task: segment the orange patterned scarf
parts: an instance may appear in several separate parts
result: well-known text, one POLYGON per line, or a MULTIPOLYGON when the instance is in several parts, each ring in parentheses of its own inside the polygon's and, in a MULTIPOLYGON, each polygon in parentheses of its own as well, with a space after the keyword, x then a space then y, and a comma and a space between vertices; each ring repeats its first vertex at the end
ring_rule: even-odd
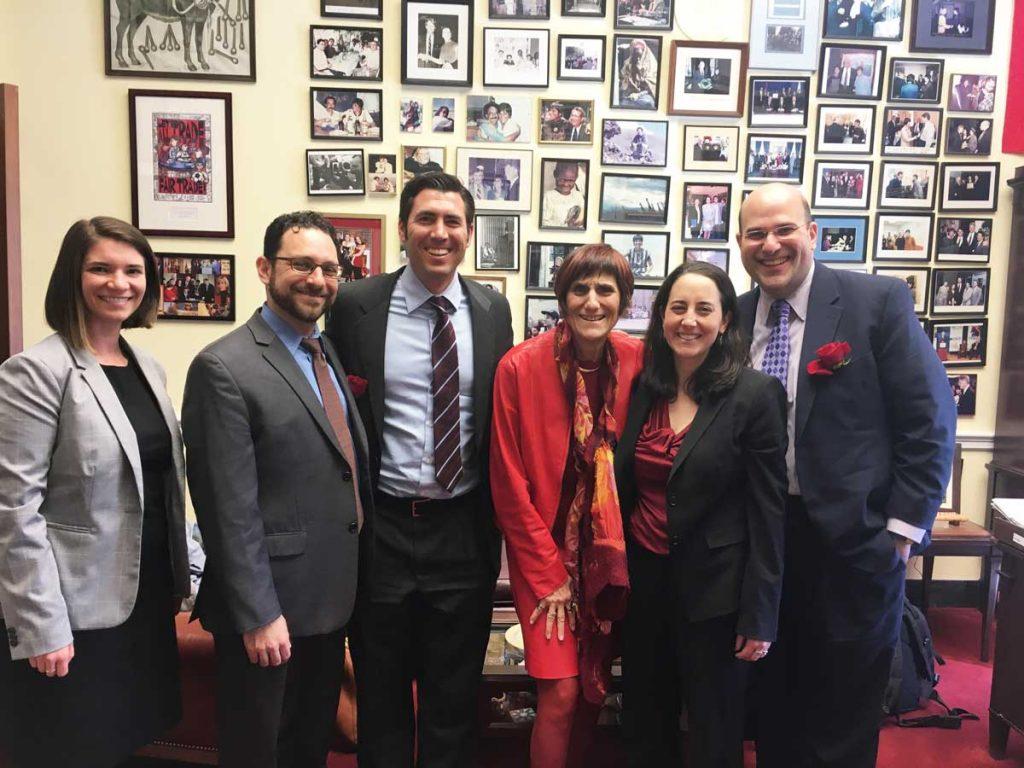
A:
POLYGON ((576 486, 562 490, 572 498, 563 498, 560 508, 567 508, 564 536, 565 547, 564 564, 570 576, 574 600, 578 610, 577 633, 579 640, 580 680, 585 698, 595 704, 603 703, 609 687, 612 650, 612 624, 624 616, 629 590, 622 519, 615 482, 612 444, 617 430, 613 414, 619 369, 618 359, 610 341, 605 344, 604 363, 610 375, 605 385, 603 409, 594 420, 583 376, 577 367, 570 328, 562 320, 555 329, 555 355, 572 413, 571 451, 576 471, 576 486))

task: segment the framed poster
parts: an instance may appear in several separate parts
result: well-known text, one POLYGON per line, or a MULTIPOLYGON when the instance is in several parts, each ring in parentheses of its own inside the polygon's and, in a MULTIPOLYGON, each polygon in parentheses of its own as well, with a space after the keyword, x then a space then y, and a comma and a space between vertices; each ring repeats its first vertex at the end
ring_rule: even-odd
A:
POLYGON ((471 147, 458 147, 456 151, 456 174, 472 195, 478 210, 513 211, 527 211, 531 210, 533 150, 505 149, 494 149, 475 146, 471 147))
POLYGON ((322 150, 306 149, 306 170, 307 194, 311 196, 360 196, 365 194, 365 178, 363 150, 322 150))
POLYGON ((641 37, 614 35, 613 40, 613 56, 612 63, 610 107, 614 109, 626 109, 656 111, 658 107, 660 84, 660 66, 662 38, 657 36, 641 37))
POLYGON ((857 162, 823 160, 815 159, 812 206, 818 208, 869 209, 872 166, 871 161, 857 162))
POLYGON ((942 187, 940 199, 940 211, 978 211, 995 212, 998 204, 999 184, 999 163, 943 163, 941 168, 942 180, 942 187))
POLYGON ((874 139, 875 107, 847 104, 819 104, 817 115, 816 150, 819 154, 871 154, 874 139))
POLYGON ((559 34, 557 40, 558 47, 557 80, 576 80, 594 82, 604 82, 606 46, 606 37, 602 35, 577 35, 559 34))
POLYGON ((866 263, 868 226, 868 216, 854 216, 815 216, 814 219, 818 225, 814 254, 816 260, 828 263, 866 263))
POLYGON ((720 43, 673 40, 671 45, 669 70, 670 78, 668 114, 679 115, 742 116, 746 81, 748 45, 740 43, 720 43))
POLYGON ((895 266, 891 267, 877 267, 873 268, 873 274, 888 276, 903 281, 910 292, 916 314, 922 315, 927 312, 929 289, 929 269, 925 267, 908 267, 895 266))
POLYGON ((910 27, 909 48, 911 52, 930 52, 952 54, 991 54, 995 13, 995 0, 915 0, 910 27))
POLYGON ((519 271, 519 260, 520 216, 513 214, 476 214, 474 232, 475 252, 475 271, 519 271))
POLYGON ((324 213, 324 217, 335 227, 337 245, 342 272, 341 280, 347 282, 378 274, 383 271, 383 262, 385 251, 385 215, 338 214, 324 213))
POLYGON ((129 103, 132 209, 132 223, 146 235, 223 238, 234 238, 231 94, 224 93, 147 90, 129 89, 129 103))
POLYGON ((483 82, 486 87, 499 86, 534 87, 547 88, 549 83, 550 30, 546 29, 484 27, 483 32, 483 49, 484 53, 483 82))
POLYGON ((161 288, 161 300, 158 310, 158 319, 165 320, 235 321, 235 295, 234 256, 218 254, 159 253, 155 254, 161 288))
POLYGON ((357 81, 382 81, 383 30, 378 28, 345 27, 337 26, 310 25, 310 78, 315 79, 333 79, 357 81))
POLYGON ((691 171, 736 172, 738 168, 739 141, 740 129, 735 126, 703 125, 685 125, 683 144, 683 170, 691 171))
POLYGON ((765 0, 751 3, 751 14, 749 35, 750 47, 750 67, 754 69, 814 71, 817 63, 821 9, 821 0, 765 0))
POLYGON ((928 262, 930 257, 934 213, 884 213, 878 212, 876 216, 876 238, 874 256, 874 260, 928 262))
POLYGON ((808 103, 810 88, 810 77, 771 77, 751 76, 748 88, 748 127, 806 127, 808 119, 808 103))
POLYGON ((402 27, 401 84, 468 86, 472 84, 473 62, 473 0, 402 0, 402 27))
POLYGON ((635 280, 640 281, 663 280, 667 274, 670 233, 635 230, 602 230, 602 242, 613 247, 626 258, 635 280))
POLYGON ((637 225, 667 225, 670 184, 670 176, 636 175, 606 172, 602 174, 600 192, 599 221, 604 222, 637 225))
POLYGON ((902 162, 882 161, 880 171, 881 182, 879 188, 877 204, 879 208, 908 208, 933 210, 936 192, 936 178, 939 164, 932 162, 902 162))
POLYGON ((334 17, 357 18, 365 20, 383 20, 383 6, 384 0, 320 0, 320 15, 327 17, 334 17))

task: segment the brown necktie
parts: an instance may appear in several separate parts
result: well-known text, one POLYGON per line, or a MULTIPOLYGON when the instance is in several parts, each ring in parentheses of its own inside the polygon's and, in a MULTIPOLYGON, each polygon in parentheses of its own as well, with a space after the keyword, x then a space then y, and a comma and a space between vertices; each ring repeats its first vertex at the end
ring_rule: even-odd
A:
POLYGON ((450 316, 455 310, 450 301, 442 296, 432 296, 429 301, 437 313, 431 343, 433 411, 434 458, 435 476, 440 486, 450 493, 463 475, 461 447, 458 356, 454 329, 450 316))
POLYGON ((343 457, 351 469, 358 525, 361 530, 363 522, 363 512, 359 489, 358 469, 352 436, 338 390, 331 378, 329 368, 319 338, 305 337, 301 343, 303 347, 312 353, 315 376, 327 416, 338 441, 343 457))

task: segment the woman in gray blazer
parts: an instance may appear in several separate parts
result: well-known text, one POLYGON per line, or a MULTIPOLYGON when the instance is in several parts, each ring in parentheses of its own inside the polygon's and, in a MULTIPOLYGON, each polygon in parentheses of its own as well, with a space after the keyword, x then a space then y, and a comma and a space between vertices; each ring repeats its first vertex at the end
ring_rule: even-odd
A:
POLYGON ((189 588, 183 506, 184 476, 180 432, 159 364, 121 338, 121 329, 151 326, 161 295, 154 255, 143 235, 132 226, 111 217, 77 221, 65 235, 45 298, 46 321, 57 332, 0 365, 0 629, 8 642, 0 644, 0 761, 14 768, 61 766, 108 768, 157 736, 181 716, 173 613, 189 588))

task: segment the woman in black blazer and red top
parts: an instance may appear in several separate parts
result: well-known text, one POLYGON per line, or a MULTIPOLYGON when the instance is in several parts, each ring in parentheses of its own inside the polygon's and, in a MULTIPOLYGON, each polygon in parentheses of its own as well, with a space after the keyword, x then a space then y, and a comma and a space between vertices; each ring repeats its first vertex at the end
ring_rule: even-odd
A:
POLYGON ((689 767, 700 768, 742 767, 745 676, 750 664, 765 656, 775 635, 782 574, 787 435, 785 390, 777 379, 746 367, 748 356, 736 319, 736 294, 726 273, 711 264, 690 261, 675 269, 658 290, 646 339, 646 367, 631 401, 628 420, 616 450, 615 468, 627 540, 631 595, 624 632, 623 661, 624 722, 632 766, 681 766, 678 727, 681 699, 687 700, 689 767))

